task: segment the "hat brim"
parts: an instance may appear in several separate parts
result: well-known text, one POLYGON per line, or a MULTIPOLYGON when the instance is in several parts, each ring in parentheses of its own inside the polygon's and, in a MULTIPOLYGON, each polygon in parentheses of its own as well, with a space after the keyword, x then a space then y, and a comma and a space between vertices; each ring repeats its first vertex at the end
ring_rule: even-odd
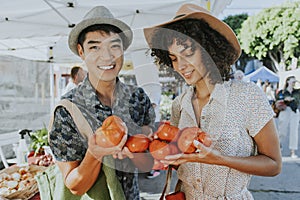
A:
POLYGON ((178 17, 168 22, 163 23, 149 28, 144 28, 144 32, 145 38, 150 48, 153 48, 152 42, 152 38, 154 35, 156 30, 165 26, 166 25, 185 19, 202 19, 208 23, 209 24, 211 28, 215 30, 225 37, 231 44, 234 48, 236 52, 235 62, 239 58, 241 54, 241 50, 240 45, 235 34, 231 28, 225 23, 213 16, 205 12, 194 12, 196 13, 192 13, 178 17))
POLYGON ((93 25, 100 24, 98 25, 104 24, 108 24, 116 27, 120 29, 125 36, 126 37, 126 41, 122 41, 124 42, 124 49, 126 50, 130 45, 132 43, 133 35, 131 28, 128 25, 121 21, 117 19, 111 18, 91 18, 82 21, 75 26, 70 32, 68 41, 69 47, 74 54, 79 55, 77 50, 78 38, 81 32, 88 27, 93 25))

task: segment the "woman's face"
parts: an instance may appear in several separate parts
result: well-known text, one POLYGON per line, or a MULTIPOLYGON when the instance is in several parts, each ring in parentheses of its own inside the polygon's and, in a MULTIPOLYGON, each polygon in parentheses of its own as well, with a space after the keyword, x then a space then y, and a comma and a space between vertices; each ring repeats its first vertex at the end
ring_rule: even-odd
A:
POLYGON ((200 46, 196 44, 196 47, 193 51, 192 46, 191 40, 187 40, 184 44, 177 44, 177 40, 175 38, 174 41, 170 47, 168 49, 170 58, 175 71, 177 72, 185 79, 186 83, 190 85, 195 84, 200 81, 204 79, 207 75, 207 70, 205 66, 203 64, 201 59, 201 55, 200 46))

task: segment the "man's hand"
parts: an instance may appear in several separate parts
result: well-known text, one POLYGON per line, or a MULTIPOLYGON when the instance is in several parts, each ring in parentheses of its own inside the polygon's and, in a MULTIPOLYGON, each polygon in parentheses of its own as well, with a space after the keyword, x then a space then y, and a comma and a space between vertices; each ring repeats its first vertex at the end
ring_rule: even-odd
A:
POLYGON ((96 144, 96 136, 94 133, 93 135, 89 137, 88 146, 88 152, 92 154, 97 160, 102 161, 103 156, 109 155, 113 155, 114 158, 117 158, 118 156, 122 151, 124 145, 125 145, 127 138, 127 134, 124 135, 121 141, 118 145, 113 147, 107 148, 102 147, 96 144))

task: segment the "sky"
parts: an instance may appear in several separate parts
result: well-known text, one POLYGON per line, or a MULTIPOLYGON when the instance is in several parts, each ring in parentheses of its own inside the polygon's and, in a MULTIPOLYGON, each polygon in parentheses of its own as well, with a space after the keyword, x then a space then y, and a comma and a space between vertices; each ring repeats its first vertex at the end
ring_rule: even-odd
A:
POLYGON ((275 6, 280 5, 285 2, 288 1, 296 1, 294 0, 232 0, 231 4, 227 6, 227 8, 223 10, 223 12, 217 16, 219 17, 217 18, 224 19, 226 16, 240 14, 244 13, 248 13, 248 15, 254 15, 256 14, 263 9, 266 8, 275 6))

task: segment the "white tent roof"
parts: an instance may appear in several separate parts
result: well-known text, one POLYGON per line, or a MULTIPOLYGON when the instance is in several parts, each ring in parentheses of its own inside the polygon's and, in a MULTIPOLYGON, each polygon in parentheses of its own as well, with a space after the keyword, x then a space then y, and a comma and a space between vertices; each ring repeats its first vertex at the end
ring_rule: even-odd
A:
POLYGON ((10 1, 6 0, 0 0, 0 55, 11 55, 27 59, 47 61, 49 58, 48 48, 53 46, 53 53, 54 61, 59 63, 78 62, 78 58, 72 54, 67 45, 67 36, 70 31, 72 26, 79 22, 88 11, 93 7, 97 5, 103 5, 109 8, 116 17, 130 25, 134 32, 134 40, 129 51, 133 51, 147 47, 142 33, 142 28, 150 26, 167 21, 173 17, 176 10, 184 3, 192 3, 200 5, 204 7, 210 6, 212 13, 222 19, 225 16, 246 12, 250 14, 257 12, 263 8, 280 4, 286 0, 254 0, 250 1, 240 0, 153 0, 146 1, 136 0, 111 0, 107 1, 101 0, 17 0, 10 1))
MULTIPOLYGON (((101 0, 31 0, 21 1, 23 0, 14 1, 0 0, 1 5, 0 10, 0 54, 11 55, 33 60, 38 60, 47 61, 49 58, 48 47, 53 47, 54 62, 68 62, 73 61, 77 62, 78 58, 72 54, 67 45, 67 36, 73 26, 80 21, 87 12, 93 7, 97 5, 103 5, 109 8, 115 16, 117 18, 126 22, 134 30, 134 41, 129 50, 133 50, 145 48, 146 44, 142 32, 142 28, 154 25, 162 22, 167 21, 173 17, 176 10, 184 3, 194 3, 206 6, 207 0, 152 0, 148 1, 134 0, 127 1, 125 0, 111 0, 107 1, 101 0)), ((232 1, 230 0, 224 0, 220 1, 214 0, 210 0, 211 4, 212 12, 217 15, 232 1)))

